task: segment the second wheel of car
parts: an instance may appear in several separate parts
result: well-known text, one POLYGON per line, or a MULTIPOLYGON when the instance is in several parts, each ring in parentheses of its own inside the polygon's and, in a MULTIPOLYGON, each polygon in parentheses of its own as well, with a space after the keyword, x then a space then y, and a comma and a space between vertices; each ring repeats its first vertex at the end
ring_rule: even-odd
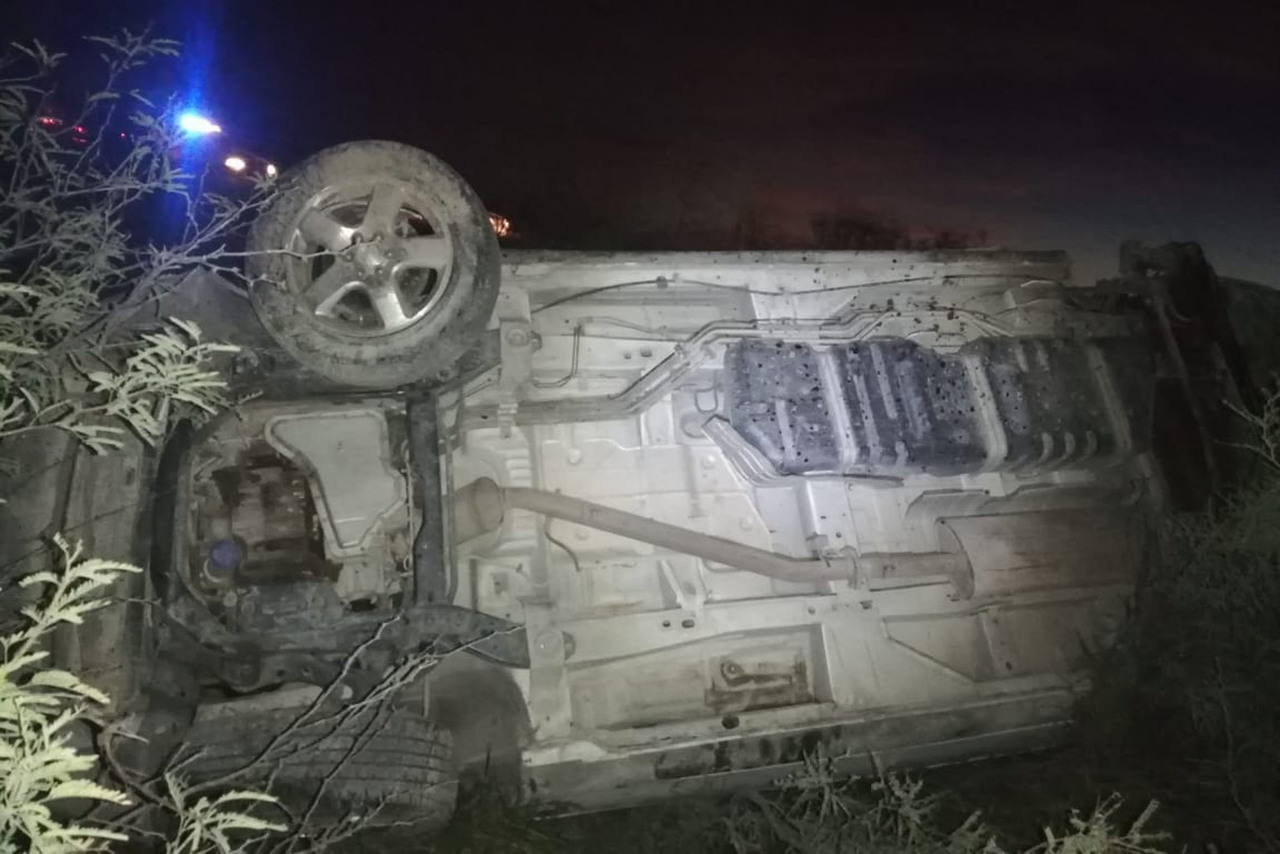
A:
POLYGON ((448 380, 489 319, 499 288, 499 249, 487 212, 474 192, 452 168, 428 153, 394 142, 368 141, 339 145, 316 154, 281 177, 277 194, 251 228, 247 265, 251 298, 262 322, 279 344, 305 367, 339 383, 364 388, 392 388, 414 382, 448 380))

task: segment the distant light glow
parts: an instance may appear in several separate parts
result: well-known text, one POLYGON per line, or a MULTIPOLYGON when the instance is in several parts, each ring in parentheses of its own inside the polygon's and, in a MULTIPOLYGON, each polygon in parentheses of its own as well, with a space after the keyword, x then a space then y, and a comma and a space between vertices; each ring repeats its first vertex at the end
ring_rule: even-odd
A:
POLYGON ((248 165, 245 159, 239 156, 233 155, 227 157, 224 161, 224 166, 233 172, 239 173, 245 171, 248 165))
POLYGON ((278 174, 278 169, 275 164, 271 163, 267 163, 265 169, 265 173, 268 177, 275 178, 278 174))
POLYGON ((510 236, 512 232, 512 227, 509 219, 496 213, 490 213, 489 218, 491 226, 497 237, 501 238, 505 238, 510 236))
POLYGON ((217 134, 222 132, 222 128, 217 124, 207 117, 193 112, 185 112, 178 117, 178 125, 181 130, 187 133, 201 135, 217 134))
POLYGON ((54 126, 58 126, 62 124, 61 120, 52 116, 40 116, 37 121, 40 124, 47 127, 54 126))

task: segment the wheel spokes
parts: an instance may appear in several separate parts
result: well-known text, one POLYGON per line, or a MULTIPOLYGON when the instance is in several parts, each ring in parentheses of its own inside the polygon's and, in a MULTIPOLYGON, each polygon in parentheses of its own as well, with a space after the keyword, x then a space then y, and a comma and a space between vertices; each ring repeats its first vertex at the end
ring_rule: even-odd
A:
POLYGON ((318 209, 312 209, 306 213, 299 226, 299 231, 307 240, 324 248, 333 253, 339 253, 350 246, 356 234, 356 229, 341 224, 331 216, 318 209))
POLYGON ((434 270, 441 270, 452 262, 452 248, 448 237, 432 235, 407 238, 400 242, 404 252, 403 266, 434 270))
POLYGON ((311 282, 304 292, 313 309, 315 314, 325 316, 331 315, 335 307, 351 290, 363 286, 356 266, 345 259, 338 259, 322 274, 311 282))
POLYGON ((331 259, 300 258, 296 269, 304 281, 297 282, 295 292, 309 311, 343 333, 374 336, 402 331, 424 317, 438 301, 455 258, 450 233, 418 210, 423 206, 411 188, 387 176, 349 192, 338 190, 318 199, 299 221, 294 240, 305 244, 309 253, 319 246, 322 255, 331 253, 331 259))
POLYGON ((405 310, 403 295, 394 283, 388 282, 376 288, 369 289, 368 294, 374 310, 386 331, 393 331, 408 325, 411 321, 411 317, 405 310))
POLYGON ((393 235, 402 208, 405 201, 404 189, 397 184, 380 184, 375 186, 372 192, 359 230, 363 237, 370 239, 378 235, 393 235))

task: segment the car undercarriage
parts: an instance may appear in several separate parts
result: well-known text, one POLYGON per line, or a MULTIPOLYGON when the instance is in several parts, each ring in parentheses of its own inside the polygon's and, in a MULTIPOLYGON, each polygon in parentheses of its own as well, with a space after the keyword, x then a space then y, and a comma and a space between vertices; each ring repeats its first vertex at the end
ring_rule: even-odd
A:
MULTIPOLYGON (((498 365, 438 394, 252 402, 179 443, 169 551, 152 561, 174 573, 167 596, 174 650, 182 633, 224 684, 245 696, 277 684, 334 679, 348 653, 390 620, 383 666, 427 638, 443 651, 460 646, 523 707, 498 727, 522 734, 523 769, 539 789, 582 808, 616 805, 672 782, 747 772, 776 774, 816 744, 853 762, 937 762, 1046 744, 1066 720, 1083 656, 1116 632, 1141 554, 1144 518, 1156 501, 1145 459, 1153 364, 1140 317, 1088 308, 1088 294, 1064 290, 1062 256, 967 253, 941 257, 865 253, 798 258, 734 256, 508 257, 492 333, 499 339, 498 365), (896 722, 893 735, 869 736, 875 720, 896 722)), ((491 735, 455 733, 460 763, 481 763, 492 754, 491 735)), ((445 678, 437 691, 426 676, 428 698, 455 706, 465 681, 445 678)))
POLYGON ((61 652, 72 665, 107 682, 146 736, 148 709, 179 708, 180 732, 155 744, 217 744, 288 721, 336 684, 341 703, 358 705, 408 658, 420 664, 389 702, 432 762, 424 787, 503 763, 540 797, 567 810, 606 809, 687 792, 767 784, 817 753, 858 774, 960 761, 1053 745, 1087 683, 1087 658, 1116 637, 1170 483, 1151 444, 1157 385, 1172 369, 1150 309, 1131 289, 1073 286, 1063 253, 990 251, 779 253, 505 253, 474 236, 485 211, 465 191, 419 182, 397 191, 384 149, 374 149, 362 178, 345 148, 336 171, 258 227, 257 240, 297 240, 297 252, 332 254, 329 266, 264 268, 247 295, 206 273, 184 279, 161 306, 241 345, 230 376, 244 402, 205 424, 181 426, 158 455, 139 444, 108 462, 49 439, 30 460, 71 454, 76 464, 40 488, 69 498, 27 508, 29 530, 78 522, 96 551, 149 565, 133 596, 156 607, 107 610, 61 652), (104 502, 131 494, 134 510, 97 520, 104 502), (413 298, 396 270, 418 258, 413 298), (374 216, 390 217, 392 231, 369 232, 374 216), (457 319, 420 332, 442 310, 457 319))

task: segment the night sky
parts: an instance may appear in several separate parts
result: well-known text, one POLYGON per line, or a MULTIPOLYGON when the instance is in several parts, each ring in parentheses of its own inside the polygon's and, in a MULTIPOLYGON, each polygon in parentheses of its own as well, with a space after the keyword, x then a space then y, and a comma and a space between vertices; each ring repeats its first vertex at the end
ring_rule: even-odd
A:
POLYGON ((1221 273, 1280 285, 1280 4, 1143 2, 1055 4, 1054 11, 1030 11, 1042 4, 809 4, 370 2, 116 2, 47 0, 24 5, 14 33, 41 32, 61 46, 80 34, 149 21, 188 44, 181 66, 182 85, 201 96, 229 130, 283 165, 329 144, 360 138, 393 138, 434 152, 459 168, 491 207, 546 235, 629 235, 684 226, 726 231, 748 211, 781 234, 806 234, 812 214, 847 209, 870 211, 914 228, 985 230, 999 246, 1070 249, 1081 280, 1111 273, 1120 240, 1200 239, 1221 273))

